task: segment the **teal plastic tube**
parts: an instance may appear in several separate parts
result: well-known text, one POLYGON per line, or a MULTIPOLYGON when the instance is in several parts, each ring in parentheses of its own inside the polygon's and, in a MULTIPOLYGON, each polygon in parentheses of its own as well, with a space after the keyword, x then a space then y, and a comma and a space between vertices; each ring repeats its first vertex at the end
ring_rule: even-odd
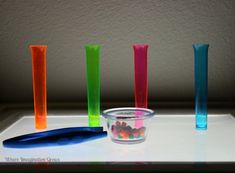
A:
POLYGON ((87 45, 85 47, 86 51, 86 55, 87 75, 87 88, 88 108, 88 117, 89 127, 96 127, 100 126, 100 47, 102 46, 98 45, 87 45))
POLYGON ((206 130, 207 128, 207 107, 208 87, 208 51, 209 45, 207 44, 193 44, 194 51, 195 69, 195 111, 196 125, 196 129, 201 130, 206 130))

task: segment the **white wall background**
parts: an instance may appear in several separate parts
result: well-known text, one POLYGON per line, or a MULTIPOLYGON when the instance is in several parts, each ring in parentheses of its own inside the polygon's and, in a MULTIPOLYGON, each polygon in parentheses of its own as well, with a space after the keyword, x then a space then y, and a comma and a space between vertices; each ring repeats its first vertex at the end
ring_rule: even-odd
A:
POLYGON ((194 100, 194 64, 192 44, 198 42, 205 42, 210 44, 209 53, 209 100, 218 101, 231 101, 235 99, 235 0, 229 0, 73 0, 0 0, 0 102, 11 102, 22 101, 29 102, 33 100, 32 91, 31 56, 28 48, 29 44, 48 44, 47 61, 47 75, 48 101, 86 101, 86 83, 85 52, 84 45, 88 43, 98 43, 102 45, 101 54, 101 100, 106 101, 132 101, 134 97, 134 80, 133 51, 131 45, 135 43, 146 43, 150 44, 149 53, 149 100, 158 101, 194 100))

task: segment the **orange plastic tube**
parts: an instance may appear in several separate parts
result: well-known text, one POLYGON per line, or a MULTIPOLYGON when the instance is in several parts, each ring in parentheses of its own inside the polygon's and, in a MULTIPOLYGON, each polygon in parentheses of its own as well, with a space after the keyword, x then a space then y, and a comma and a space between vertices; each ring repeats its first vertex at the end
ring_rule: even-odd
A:
POLYGON ((33 84, 34 104, 35 124, 35 128, 38 129, 45 129, 47 126, 47 103, 46 84, 46 53, 47 45, 30 45, 31 52, 32 56, 32 68, 33 84))

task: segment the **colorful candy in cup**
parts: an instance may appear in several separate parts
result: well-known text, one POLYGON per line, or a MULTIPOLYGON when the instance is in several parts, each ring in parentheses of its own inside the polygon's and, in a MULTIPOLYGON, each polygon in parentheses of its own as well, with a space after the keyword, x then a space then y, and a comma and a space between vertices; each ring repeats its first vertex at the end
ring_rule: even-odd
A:
POLYGON ((128 139, 133 140, 137 138, 144 138, 145 135, 146 127, 143 126, 139 128, 133 128, 130 126, 126 124, 128 123, 124 122, 116 121, 115 125, 112 125, 111 127, 111 131, 114 138, 123 139, 128 139))

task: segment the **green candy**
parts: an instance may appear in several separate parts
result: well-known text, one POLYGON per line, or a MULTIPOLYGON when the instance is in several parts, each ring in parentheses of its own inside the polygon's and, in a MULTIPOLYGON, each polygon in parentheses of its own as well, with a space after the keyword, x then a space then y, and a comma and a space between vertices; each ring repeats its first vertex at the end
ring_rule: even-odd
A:
POLYGON ((134 135, 129 135, 129 139, 134 139, 134 135))
POLYGON ((120 139, 124 138, 122 136, 118 135, 118 138, 120 139))

